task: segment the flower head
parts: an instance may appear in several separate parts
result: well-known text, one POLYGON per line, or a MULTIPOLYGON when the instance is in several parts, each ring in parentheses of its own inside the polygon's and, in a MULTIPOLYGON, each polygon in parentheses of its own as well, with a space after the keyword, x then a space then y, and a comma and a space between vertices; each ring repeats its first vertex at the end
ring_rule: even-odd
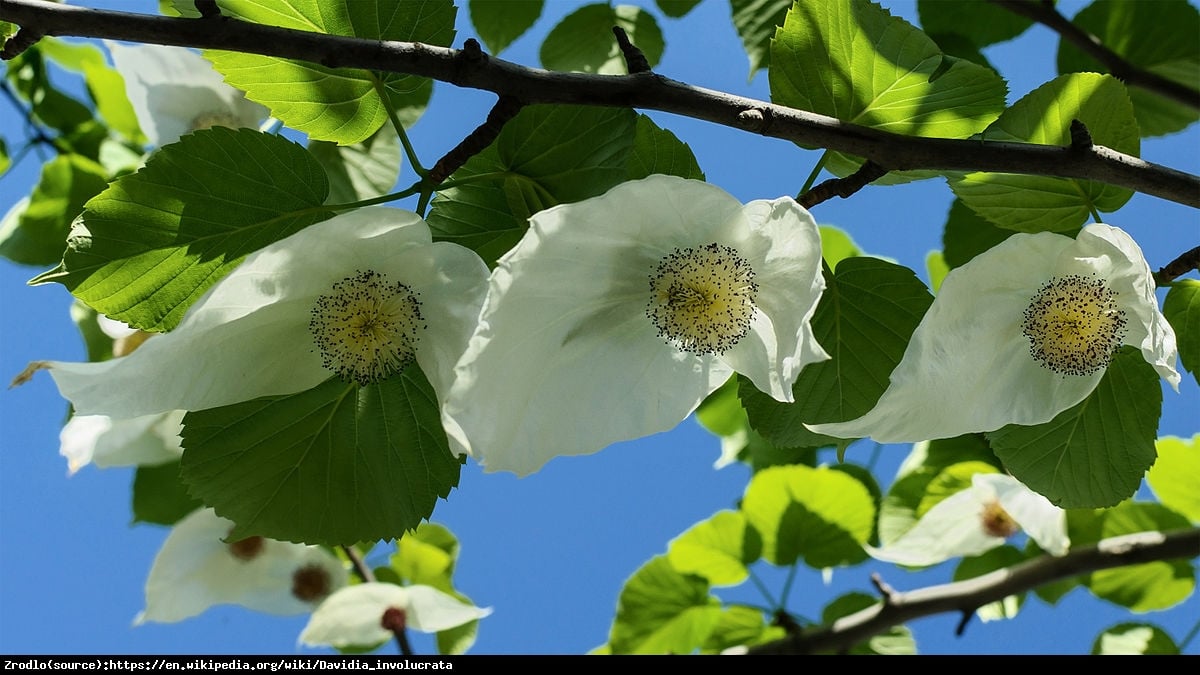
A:
POLYGON ((1009 475, 980 473, 972 476, 972 486, 937 503, 908 531, 882 548, 867 547, 868 553, 876 559, 910 566, 932 565, 955 557, 979 555, 1002 544, 1022 529, 1046 552, 1060 556, 1066 553, 1069 545, 1066 529, 1065 511, 1052 505, 1046 498, 1031 491, 1009 475))
POLYGON ((704 398, 737 371, 778 400, 790 401, 792 385, 804 365, 829 358, 812 335, 810 319, 824 287, 818 229, 811 215, 790 198, 742 203, 718 188, 699 181, 658 175, 620 185, 601 196, 535 213, 521 242, 501 259, 493 274, 479 324, 455 372, 456 378, 444 409, 447 428, 488 471, 505 470, 523 475, 537 470, 554 456, 588 454, 614 443, 670 429, 693 411, 704 398))
POLYGON ((260 122, 268 116, 268 110, 260 104, 247 100, 242 92, 225 83, 223 77, 200 55, 185 48, 154 45, 128 46, 109 41, 107 45, 116 69, 125 79, 126 93, 143 132, 154 146, 162 146, 176 141, 185 133, 214 126, 257 128, 260 122))
POLYGON ((237 541, 226 541, 234 523, 217 516, 211 509, 198 509, 175 525, 155 558, 146 585, 146 608, 135 621, 176 622, 199 614, 217 604, 235 604, 257 611, 280 615, 310 613, 322 600, 347 584, 348 575, 342 563, 323 548, 254 537, 237 541))
POLYGON ((368 582, 343 588, 326 599, 311 616, 299 639, 302 644, 313 646, 329 645, 338 648, 375 645, 387 640, 393 635, 390 626, 395 624, 428 633, 440 632, 490 615, 492 610, 473 606, 435 588, 424 585, 400 586, 388 583, 368 582))
POLYGON ((47 363, 61 393, 73 403, 78 413, 126 418, 173 410, 201 410, 271 395, 284 395, 306 391, 335 375, 362 384, 384 378, 415 360, 440 397, 448 390, 455 362, 464 349, 483 300, 487 270, 479 256, 457 244, 432 242, 427 224, 414 213, 391 208, 371 207, 344 214, 311 226, 254 253, 192 305, 176 329, 152 339, 127 356, 96 363, 47 363))
POLYGON ((1106 224, 1087 225, 1075 239, 1054 233, 1016 234, 947 275, 935 300, 917 328, 881 399, 865 416, 847 422, 805 425, 818 433, 847 438, 868 436, 881 443, 921 441, 996 430, 1008 424, 1032 425, 1046 422, 1087 397, 1099 382, 1115 350, 1122 345, 1134 345, 1163 378, 1176 388, 1181 378, 1175 368, 1177 353, 1175 334, 1158 308, 1151 272, 1137 244, 1124 232, 1106 224))

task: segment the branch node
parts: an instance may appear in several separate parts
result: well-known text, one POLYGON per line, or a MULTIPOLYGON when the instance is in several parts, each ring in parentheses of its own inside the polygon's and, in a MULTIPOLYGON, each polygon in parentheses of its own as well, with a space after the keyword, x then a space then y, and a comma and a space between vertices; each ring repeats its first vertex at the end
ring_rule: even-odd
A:
POLYGON ((468 38, 464 43, 461 55, 467 62, 476 63, 484 61, 486 57, 479 42, 473 38, 468 38))
POLYGON ((1070 149, 1078 151, 1087 151, 1093 149, 1094 143, 1091 134, 1084 123, 1077 119, 1072 119, 1070 126, 1070 149))
POLYGON ((887 174, 889 170, 871 160, 867 160, 856 172, 844 178, 829 179, 815 186, 805 193, 799 196, 797 200, 803 207, 809 208, 837 196, 844 199, 854 194, 870 183, 887 174))
POLYGON ((612 30, 626 63, 628 73, 632 74, 651 71, 651 67, 643 52, 632 43, 623 28, 619 26, 613 26, 612 30))
POLYGON ((194 0, 194 6, 199 12, 202 18, 207 19, 221 17, 221 12, 215 0, 194 0))
POLYGON ((1191 271, 1200 271, 1200 245, 1179 256, 1153 274, 1157 286, 1163 286, 1173 281, 1177 278, 1191 271))
POLYGON ((46 35, 43 31, 22 26, 15 35, 8 38, 0 52, 0 60, 10 60, 18 56, 46 35))
POLYGON ((756 132, 760 132, 765 129, 767 122, 767 118, 762 110, 754 108, 748 108, 739 112, 737 116, 737 124, 741 127, 749 131, 756 132))
POLYGON ((459 168, 472 156, 480 152, 494 141, 501 131, 505 123, 514 117, 524 105, 523 101, 511 96, 503 95, 498 100, 483 123, 469 134, 456 146, 437 161, 427 176, 427 182, 435 186, 445 180, 459 168))
POLYGON ((884 581, 879 573, 873 573, 870 578, 871 583, 874 585, 881 595, 885 606, 890 606, 894 604, 898 594, 891 586, 884 581))

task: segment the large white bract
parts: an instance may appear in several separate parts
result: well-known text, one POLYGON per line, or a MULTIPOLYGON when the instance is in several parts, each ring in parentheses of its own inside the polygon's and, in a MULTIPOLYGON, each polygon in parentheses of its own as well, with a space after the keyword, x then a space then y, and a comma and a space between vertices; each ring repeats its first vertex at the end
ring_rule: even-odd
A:
POLYGON ((1177 353, 1175 334, 1158 307, 1152 274, 1138 245, 1122 230, 1102 223, 1085 226, 1075 239, 1055 233, 1016 234, 946 275, 935 300, 917 328, 882 397, 868 414, 847 422, 805 425, 815 432, 843 438, 869 437, 880 443, 914 442, 996 430, 1008 424, 1031 425, 1044 423, 1083 400, 1099 382, 1115 349, 1124 344, 1136 347, 1161 376, 1177 390, 1181 378, 1175 368, 1177 353))
POLYGON ((384 627, 384 613, 390 610, 402 612, 402 627, 428 633, 436 633, 487 617, 493 611, 489 608, 479 608, 427 585, 402 586, 378 582, 367 582, 343 588, 333 594, 320 605, 310 618, 299 639, 302 644, 313 646, 331 646, 337 648, 374 646, 391 638, 393 633, 384 627))
POLYGON ((704 398, 737 371, 779 401, 792 401, 792 386, 804 365, 829 358, 813 337, 810 320, 824 287, 818 227, 809 213, 790 198, 742 203, 721 189, 699 181, 657 175, 619 185, 601 196, 535 213, 522 240, 500 260, 492 275, 480 322, 455 372, 455 381, 443 411, 447 429, 489 471, 534 472, 554 456, 590 454, 616 442, 671 429, 693 411, 704 398))

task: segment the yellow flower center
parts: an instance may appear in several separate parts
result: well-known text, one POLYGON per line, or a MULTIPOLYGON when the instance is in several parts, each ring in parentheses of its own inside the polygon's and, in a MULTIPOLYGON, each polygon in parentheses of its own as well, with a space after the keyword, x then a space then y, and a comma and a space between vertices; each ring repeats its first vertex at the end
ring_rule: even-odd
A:
POLYGON ((997 501, 991 501, 985 505, 981 518, 981 526, 988 535, 995 537, 1007 538, 1017 533, 1021 529, 1015 521, 1001 506, 997 501))
POLYGON ((312 311, 309 327, 322 358, 322 365, 346 381, 354 381, 364 386, 381 380, 401 370, 415 359, 415 345, 425 324, 416 295, 409 287, 401 283, 389 283, 383 274, 369 270, 361 271, 334 284, 329 293, 319 297, 312 311))
POLYGON ((195 131, 207 129, 214 127, 223 127, 236 128, 240 126, 239 121, 234 115, 221 111, 210 111, 201 113, 195 116, 192 120, 190 127, 190 131, 195 131))
POLYGON ((1043 285, 1024 312, 1023 333, 1030 340, 1030 355, 1050 371, 1066 375, 1091 375, 1105 368, 1122 343, 1126 321, 1125 314, 1116 303, 1117 294, 1100 280, 1076 275, 1053 278, 1043 285))
POLYGON ((749 263, 732 248, 713 243, 697 248, 678 249, 663 258, 650 278, 651 296, 646 312, 661 336, 680 349, 697 354, 721 354, 734 346, 748 333, 754 313, 758 287, 754 280, 756 275, 749 263))

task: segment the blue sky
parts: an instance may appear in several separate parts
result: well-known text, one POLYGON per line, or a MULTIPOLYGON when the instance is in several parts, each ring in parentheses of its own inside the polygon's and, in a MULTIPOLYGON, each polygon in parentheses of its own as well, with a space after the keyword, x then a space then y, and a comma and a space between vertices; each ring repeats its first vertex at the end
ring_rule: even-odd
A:
MULTIPOLYGON (((460 537, 457 588, 496 613, 482 622, 473 653, 581 653, 605 642, 621 586, 629 575, 692 524, 736 503, 750 473, 739 464, 715 471, 719 442, 689 418, 669 433, 616 445, 593 456, 557 459, 529 478, 484 473, 468 462, 458 487, 432 516, 460 537)), ((131 625, 143 605, 143 583, 167 529, 130 523, 129 496, 133 470, 86 468, 71 478, 58 451, 58 433, 68 408, 47 376, 0 393, 0 580, 0 653, 208 654, 316 653, 295 644, 306 617, 269 617, 235 607, 219 607, 179 624, 131 625)), ((1132 616, 1076 588, 1053 609, 1031 595, 1016 620, 982 624, 975 619, 961 639, 952 635, 958 616, 940 615, 911 623, 921 653, 1086 653, 1100 630, 1132 616)), ((812 209, 819 223, 843 227, 868 252, 889 256, 925 275, 925 255, 940 247, 941 226, 953 195, 941 180, 894 187, 869 187, 849 200, 834 200, 812 209)), ((654 112, 654 119, 690 144, 709 180, 745 201, 797 193, 819 153, 705 123, 654 112)), ((67 312, 71 297, 60 285, 26 287, 25 282, 41 270, 0 261, 0 372, 9 378, 35 359, 83 360, 83 346, 67 312)), ((766 72, 747 82, 747 60, 729 19, 728 0, 705 0, 684 19, 665 18, 649 1, 668 43, 657 72, 692 84, 768 100, 766 72)), ((1107 221, 1132 233, 1155 269, 1197 244, 1200 222, 1195 210, 1138 194, 1107 221)), ((430 109, 411 132, 420 158, 429 166, 482 120, 495 97, 438 83, 430 109)), ((848 590, 871 592, 869 573, 881 569, 887 582, 901 591, 950 580, 950 563, 919 573, 866 564, 834 571, 829 583, 816 571, 802 570, 792 588, 790 609, 814 619, 827 602, 848 590)), ((985 51, 1009 82, 1010 103, 1053 76, 1055 39, 1047 29, 1035 26, 1018 39, 985 51)), ((1161 435, 1191 436, 1199 430, 1200 390, 1188 374, 1178 395, 1165 386, 1161 435)), ((1200 174, 1200 124, 1181 134, 1143 141, 1142 157, 1200 174)), ((537 26, 500 56, 534 67, 544 33, 582 2, 550 0, 537 26)), ((1200 616, 1196 595, 1178 607, 1138 618, 1158 624, 1180 641, 1200 616)), ((32 155, 0 180, 0 211, 28 193, 39 163, 32 155)), ((885 445, 874 463, 884 487, 909 448, 885 445)), ((0 106, 0 125, 12 149, 20 145, 21 119, 10 105, 0 106)), ((154 1, 113 1, 84 4, 153 11, 154 1)), ((755 571, 777 592, 784 576, 760 562, 755 571)), ((461 1, 456 47, 473 32, 461 1)), ((865 464, 871 460, 869 445, 852 447, 847 460, 865 464)), ((884 3, 915 23, 915 2, 884 3)), ((413 636, 417 651, 433 652, 425 636, 413 636)), ((1060 2, 1061 11, 1072 16, 1083 3, 1060 2)), ((1200 640, 1193 640, 1187 653, 1200 655, 1200 640)))

